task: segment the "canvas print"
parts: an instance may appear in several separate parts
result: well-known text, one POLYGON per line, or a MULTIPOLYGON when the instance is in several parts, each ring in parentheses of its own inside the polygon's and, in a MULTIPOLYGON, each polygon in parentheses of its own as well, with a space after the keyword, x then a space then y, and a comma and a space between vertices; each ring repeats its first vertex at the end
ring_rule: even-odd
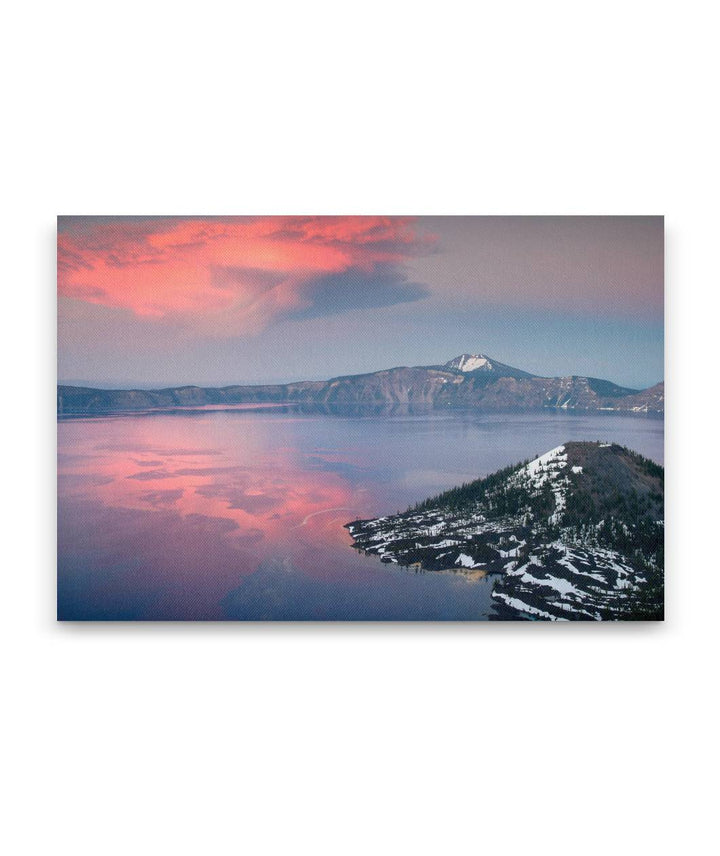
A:
POLYGON ((664 613, 663 218, 657 217, 187 216, 62 216, 58 218, 58 522, 57 615, 65 621, 661 621, 664 613))

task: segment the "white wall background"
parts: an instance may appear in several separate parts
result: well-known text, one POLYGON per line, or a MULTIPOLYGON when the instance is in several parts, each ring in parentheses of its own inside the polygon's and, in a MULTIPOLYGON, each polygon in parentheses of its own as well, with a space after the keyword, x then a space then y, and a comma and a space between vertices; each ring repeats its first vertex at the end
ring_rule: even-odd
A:
POLYGON ((0 835, 9 854, 219 854, 708 853, 717 839, 712 816, 717 762, 717 434, 717 48, 712 4, 647 2, 341 3, 84 2, 14 4, 3 12, 2 254, 4 417, 2 515, 2 812, 0 835), (54 621, 54 216, 58 213, 665 213, 667 230, 668 621, 662 626, 59 626, 54 621))

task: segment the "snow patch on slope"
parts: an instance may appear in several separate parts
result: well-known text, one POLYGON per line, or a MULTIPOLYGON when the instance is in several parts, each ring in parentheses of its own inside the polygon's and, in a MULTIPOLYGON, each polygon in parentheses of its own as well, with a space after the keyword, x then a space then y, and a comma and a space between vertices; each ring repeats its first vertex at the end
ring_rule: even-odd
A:
POLYGON ((481 566, 482 563, 475 563, 473 557, 468 555, 464 553, 460 553, 454 564, 467 568, 474 569, 481 566))
POLYGON ((566 496, 569 480, 563 472, 568 465, 568 459, 565 446, 561 445, 540 456, 521 468, 517 472, 511 479, 516 482, 528 484, 534 490, 540 489, 544 484, 549 483, 554 496, 555 506, 555 511, 551 518, 552 522, 558 522, 560 514, 566 506, 566 496))
POLYGON ((447 364, 449 367, 454 368, 465 373, 481 369, 489 372, 493 368, 492 363, 482 354, 476 354, 474 355, 466 354, 457 357, 447 364))

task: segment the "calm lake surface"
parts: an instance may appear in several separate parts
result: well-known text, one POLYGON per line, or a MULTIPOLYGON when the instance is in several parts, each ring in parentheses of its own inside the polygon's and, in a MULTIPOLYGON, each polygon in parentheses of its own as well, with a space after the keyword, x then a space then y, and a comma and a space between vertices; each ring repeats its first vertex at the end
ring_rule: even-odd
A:
POLYGON ((568 440, 614 440, 663 464, 663 419, 641 417, 574 413, 486 414, 455 412, 376 416, 302 415, 276 410, 235 409, 141 414, 65 420, 58 422, 58 618, 72 620, 226 620, 230 619, 473 620, 488 618, 493 578, 474 579, 459 573, 420 573, 395 567, 357 553, 343 524, 353 519, 391 514, 440 491, 543 452, 568 440))

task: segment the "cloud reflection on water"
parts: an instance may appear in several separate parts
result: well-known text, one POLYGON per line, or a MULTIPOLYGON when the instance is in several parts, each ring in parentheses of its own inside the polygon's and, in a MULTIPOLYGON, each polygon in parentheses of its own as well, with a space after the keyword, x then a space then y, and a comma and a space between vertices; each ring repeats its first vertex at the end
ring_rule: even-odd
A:
MULTIPOLYGON (((63 427, 74 435, 74 454, 59 457, 60 533, 60 565, 64 577, 80 575, 96 561, 98 572, 89 584, 97 601, 118 599, 123 591, 145 591, 166 616, 222 618, 221 600, 228 591, 275 553, 302 553, 302 542, 310 541, 320 556, 324 542, 347 544, 347 534, 335 525, 329 535, 321 511, 346 507, 348 519, 361 510, 350 483, 333 469, 344 462, 337 460, 321 468, 322 456, 313 455, 314 466, 306 470, 302 463, 304 456, 291 446, 266 448, 260 432, 232 431, 224 451, 216 449, 212 435, 206 449, 195 443, 208 426, 199 427, 197 419, 158 418, 154 421, 123 419, 97 420, 63 427)), ((312 561, 305 566, 306 573, 316 572, 312 561)))
POLYGON ((352 551, 345 521, 390 513, 446 488, 572 439, 613 439, 662 460, 662 423, 627 417, 576 417, 565 415, 490 416, 459 414, 431 414, 416 418, 346 418, 219 412, 71 420, 58 425, 58 612, 63 619, 380 618, 476 618, 488 612, 489 583, 454 575, 413 575, 352 551))

